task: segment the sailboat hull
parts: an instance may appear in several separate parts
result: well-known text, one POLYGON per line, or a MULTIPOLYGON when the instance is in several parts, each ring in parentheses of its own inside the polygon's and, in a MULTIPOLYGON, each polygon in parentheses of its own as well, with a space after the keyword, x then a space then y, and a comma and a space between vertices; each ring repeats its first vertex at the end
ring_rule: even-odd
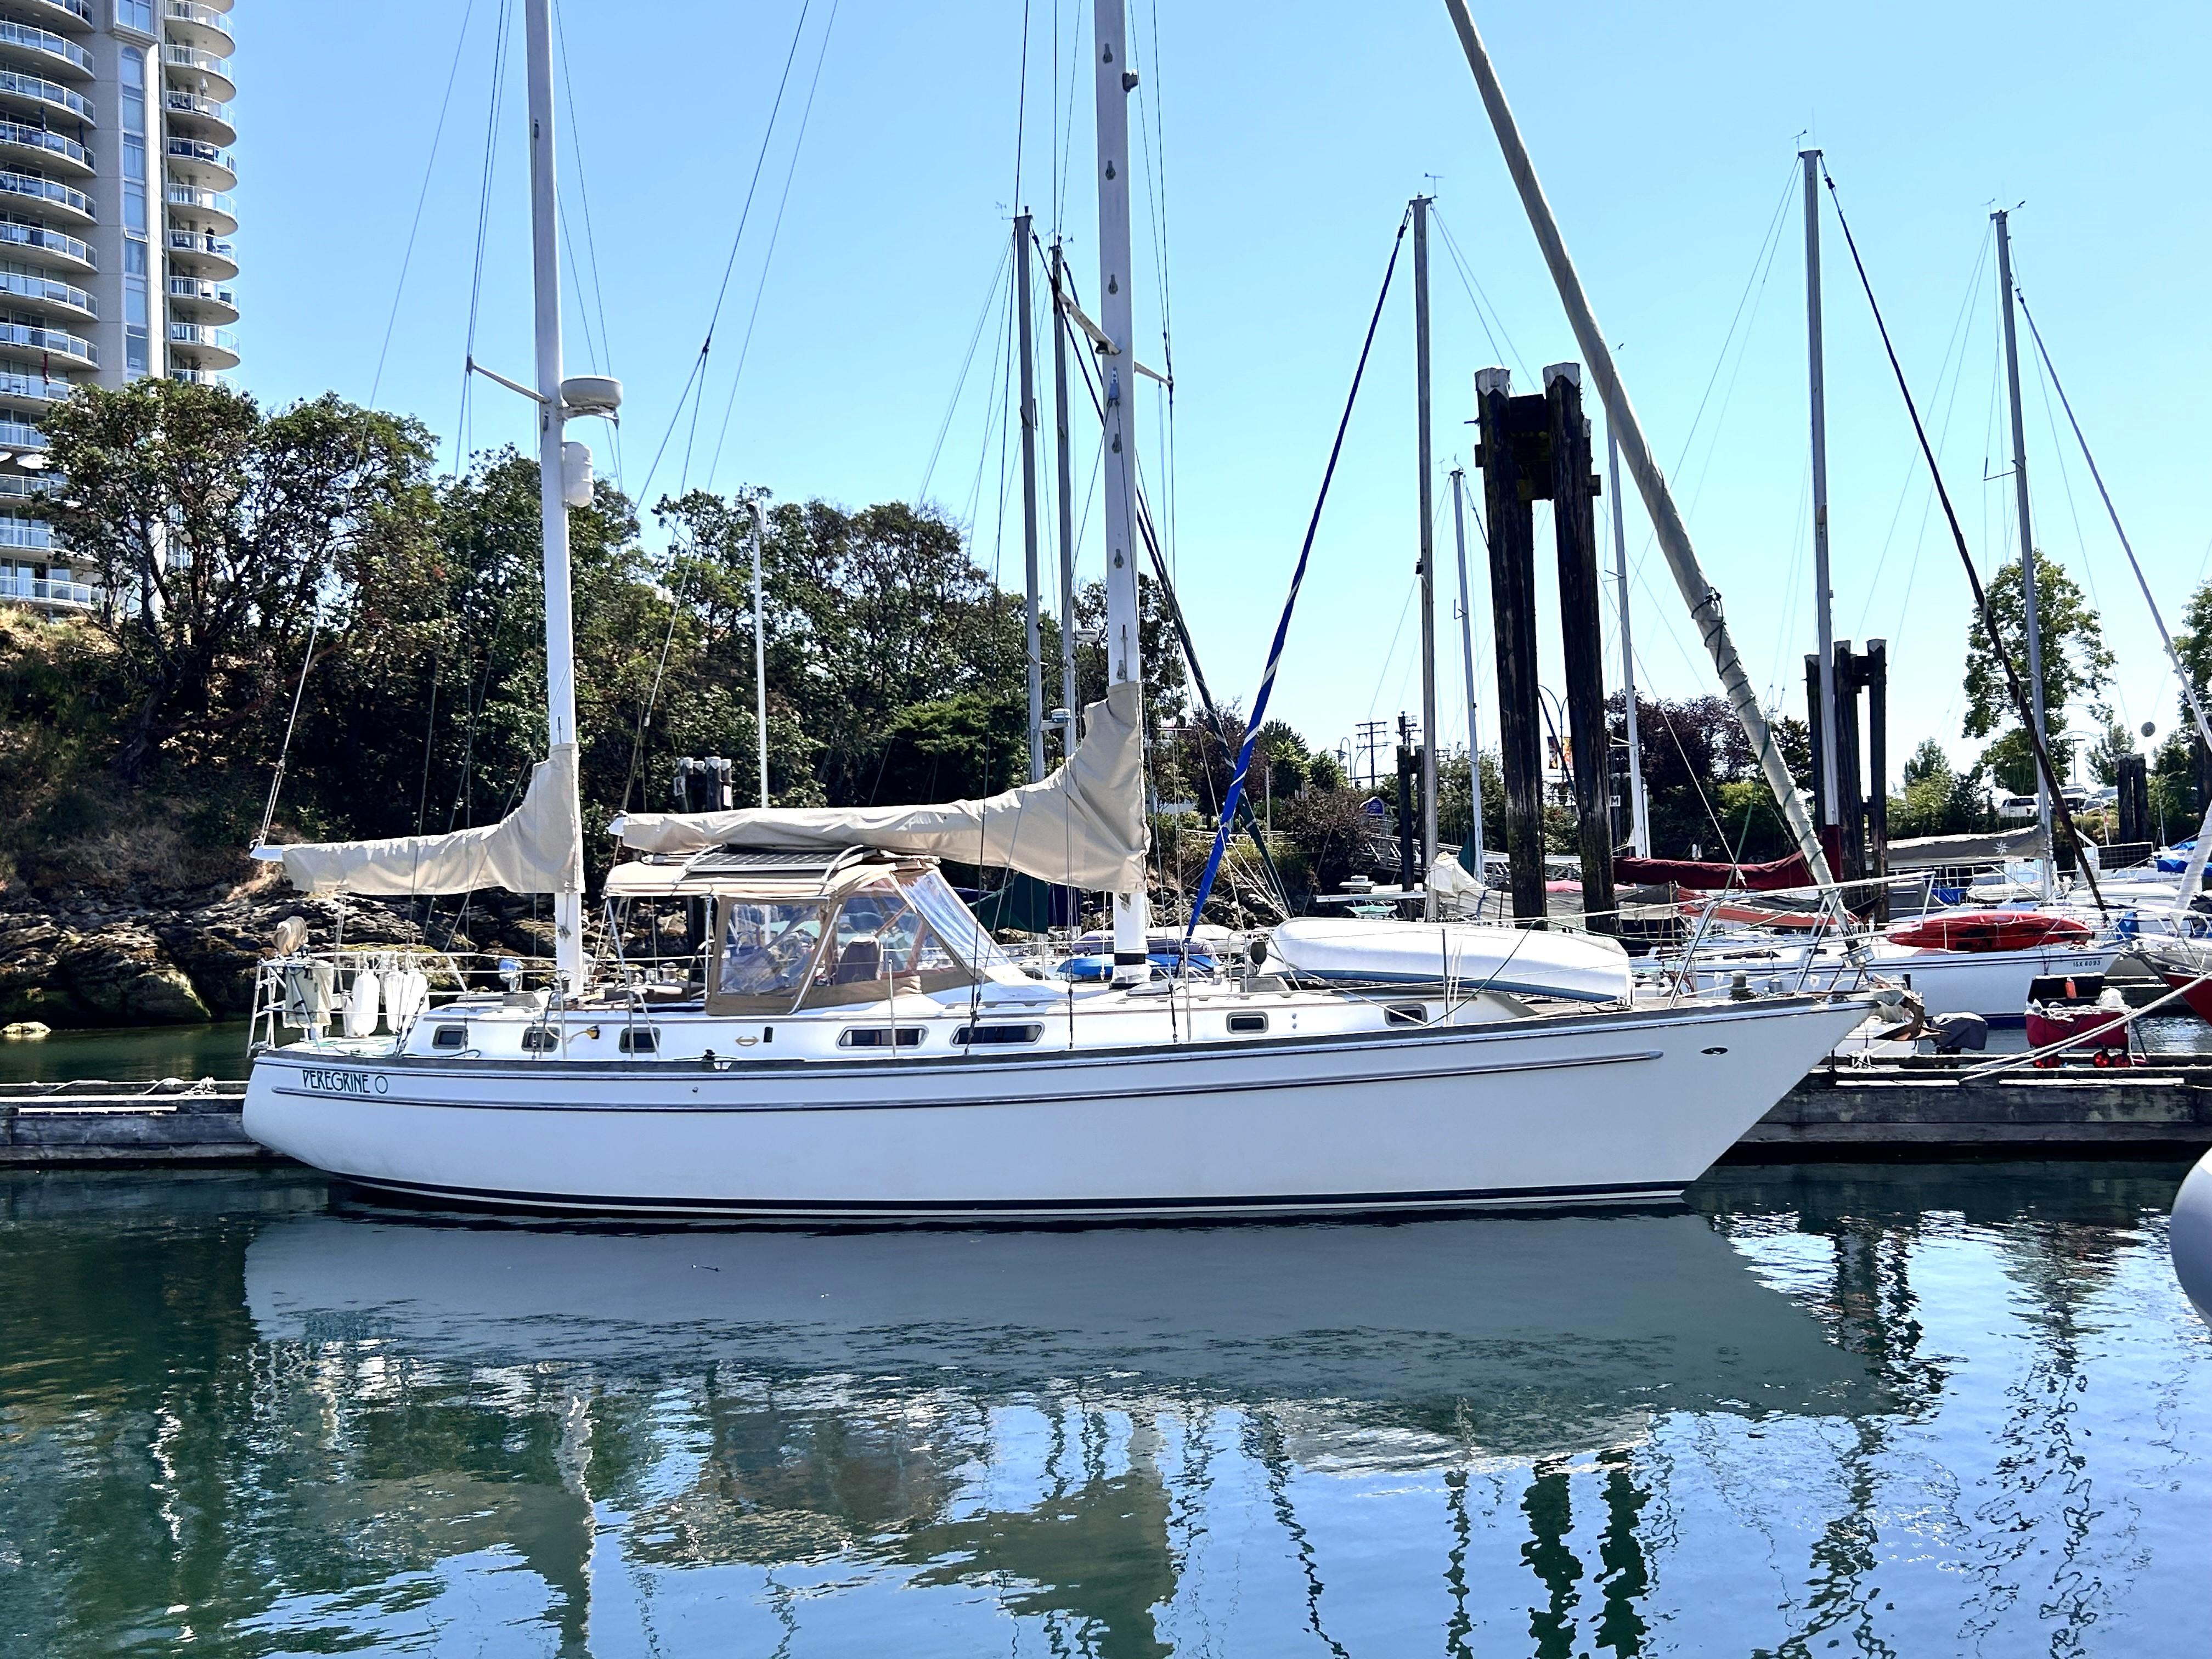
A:
POLYGON ((1524 1020, 1472 1029, 936 1060, 578 1063, 341 1057, 307 1044, 264 1053, 256 1062, 244 1113, 247 1133, 279 1152, 366 1186, 473 1205, 655 1215, 864 1222, 1333 1212, 1640 1200, 1671 1195, 1704 1171, 1867 1013, 1865 1000, 1785 998, 1698 1008, 1524 1020))

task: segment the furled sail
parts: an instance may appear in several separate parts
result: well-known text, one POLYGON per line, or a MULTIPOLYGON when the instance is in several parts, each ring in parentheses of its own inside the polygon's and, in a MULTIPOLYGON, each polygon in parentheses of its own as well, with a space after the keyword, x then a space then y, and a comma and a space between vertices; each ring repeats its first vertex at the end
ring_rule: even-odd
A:
POLYGON ((1147 839, 1142 806, 1140 704, 1137 685, 1123 683, 1084 710, 1085 735, 1067 761, 1041 781, 982 799, 927 805, 814 809, 746 809, 691 814, 630 813, 617 822, 624 844, 647 854, 687 854, 723 845, 797 849, 864 848, 1013 870, 1049 883, 1121 891, 1142 890, 1147 839))
POLYGON ((572 744, 558 745, 536 769, 518 809, 495 824, 434 835, 356 842, 292 845, 263 851, 280 854, 289 879, 304 892, 426 896, 495 887, 522 894, 582 890, 581 842, 576 830, 577 750, 572 744))

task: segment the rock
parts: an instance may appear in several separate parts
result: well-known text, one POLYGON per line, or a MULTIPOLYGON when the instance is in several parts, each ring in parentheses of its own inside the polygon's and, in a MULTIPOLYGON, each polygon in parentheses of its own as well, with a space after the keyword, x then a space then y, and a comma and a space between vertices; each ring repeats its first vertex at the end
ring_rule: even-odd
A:
POLYGON ((46 1038, 52 1030, 46 1024, 34 1020, 16 1021, 0 1028, 0 1040, 11 1041, 35 1041, 46 1038))
POLYGON ((210 1019, 210 1010, 185 974, 167 960, 155 936, 145 929, 126 927, 112 927, 82 938, 57 954, 57 969, 80 1002, 105 1023, 125 1024, 194 1023, 210 1019))

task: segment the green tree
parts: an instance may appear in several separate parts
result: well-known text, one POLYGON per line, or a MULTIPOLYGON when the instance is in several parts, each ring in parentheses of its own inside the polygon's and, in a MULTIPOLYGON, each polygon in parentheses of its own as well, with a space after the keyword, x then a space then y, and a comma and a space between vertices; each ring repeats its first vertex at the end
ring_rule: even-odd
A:
POLYGON ((258 754, 258 738, 294 685, 320 601, 332 640, 354 624, 349 610, 365 567, 392 557, 420 535, 428 508, 429 437, 418 422, 361 408, 329 394, 268 414, 244 392, 149 376, 115 388, 82 387, 42 420, 52 465, 66 482, 47 510, 76 561, 94 569, 104 597, 95 623, 118 649, 132 707, 119 726, 113 767, 126 782, 139 782, 159 760, 219 767, 258 754))
POLYGON ((2111 721, 2099 738, 2087 748, 2087 756, 2093 774, 2100 785, 2113 785, 2118 781, 2120 761, 2136 752, 2134 735, 2124 724, 2111 721))
MULTIPOLYGON (((2039 626, 2046 728, 2053 741, 2066 730, 2066 712, 2079 700, 2100 723, 2110 720, 2101 696, 2108 685, 2114 659, 2104 641, 2098 614, 2063 567, 2039 551, 2036 556, 2039 626)), ((1965 735, 1984 738, 2017 720, 2002 668, 1993 653, 1979 617, 1970 618, 1966 645, 1965 735)), ((1997 635, 2026 686, 2024 568, 2017 559, 2002 568, 1986 589, 1997 635)))

